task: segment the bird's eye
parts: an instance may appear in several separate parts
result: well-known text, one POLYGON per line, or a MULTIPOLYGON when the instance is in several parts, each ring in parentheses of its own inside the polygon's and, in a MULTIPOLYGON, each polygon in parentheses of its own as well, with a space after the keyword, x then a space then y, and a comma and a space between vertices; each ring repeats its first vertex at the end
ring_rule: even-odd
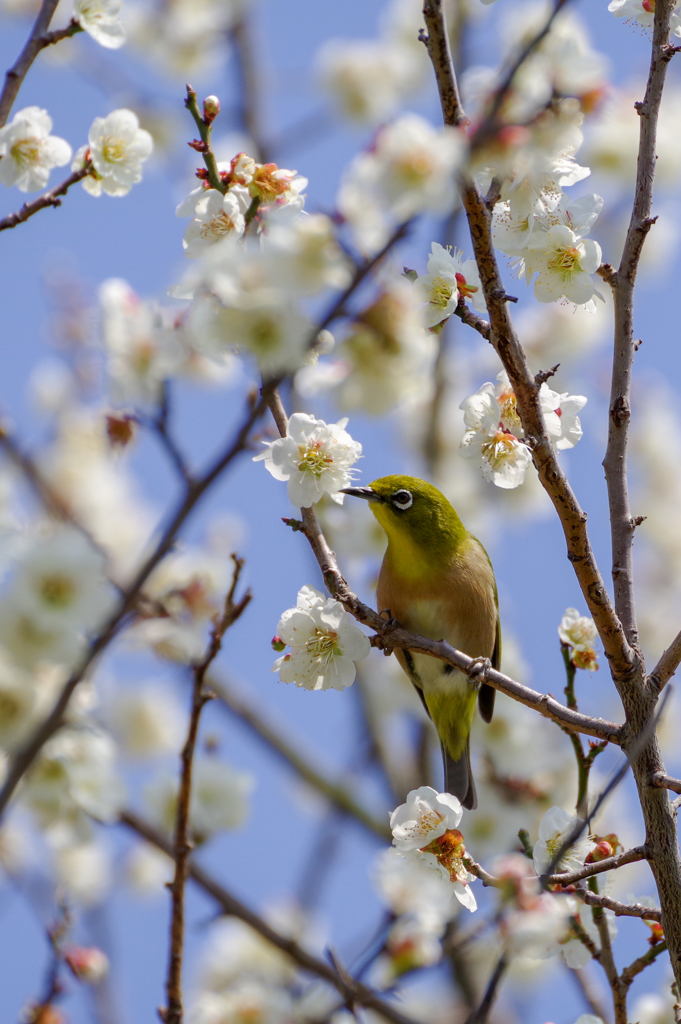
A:
POLYGON ((398 510, 405 510, 411 507, 413 501, 413 497, 411 492, 405 489, 401 489, 391 496, 392 503, 398 510))

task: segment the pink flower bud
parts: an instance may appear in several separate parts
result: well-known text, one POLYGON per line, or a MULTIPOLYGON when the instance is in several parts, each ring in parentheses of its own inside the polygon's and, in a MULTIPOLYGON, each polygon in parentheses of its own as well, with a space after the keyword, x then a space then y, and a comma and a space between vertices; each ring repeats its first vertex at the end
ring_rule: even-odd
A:
POLYGON ((286 649, 286 644, 277 634, 272 638, 271 645, 273 650, 277 652, 281 652, 286 649))
POLYGON ((585 863, 595 863, 613 856, 613 849, 609 842, 601 840, 586 858, 585 863))
POLYGON ((73 974, 80 980, 89 984, 97 984, 102 981, 108 972, 109 964, 106 954, 97 947, 71 947, 65 955, 65 959, 73 974))
POLYGON ((204 122, 209 125, 213 122, 220 112, 220 102, 217 96, 211 95, 204 99, 203 108, 204 122))

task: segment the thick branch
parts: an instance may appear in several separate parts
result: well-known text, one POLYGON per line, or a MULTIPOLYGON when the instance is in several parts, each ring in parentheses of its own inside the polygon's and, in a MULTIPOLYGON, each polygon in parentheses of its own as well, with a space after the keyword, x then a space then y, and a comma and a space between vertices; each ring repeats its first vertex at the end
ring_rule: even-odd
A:
MULTIPOLYGON (((238 900, 190 858, 189 865, 189 875, 198 886, 215 899, 224 914, 236 917, 246 923, 263 938, 288 956, 305 971, 323 979, 336 988, 346 1002, 351 1004, 356 1003, 374 1010, 393 1024, 416 1024, 413 1020, 382 999, 366 986, 343 973, 342 977, 328 964, 309 953, 295 941, 274 930, 269 924, 238 900)), ((172 843, 159 831, 131 811, 124 811, 120 817, 121 823, 172 857, 172 843)))
MULTIPOLYGON (((507 309, 507 300, 493 248, 491 233, 491 214, 473 180, 463 179, 459 185, 471 232, 471 237, 490 319, 491 341, 501 360, 515 391, 518 411, 540 480, 556 508, 565 534, 568 554, 591 614, 595 621, 614 675, 627 680, 637 667, 637 655, 630 647, 612 606, 592 551, 586 527, 586 518, 565 476, 545 427, 539 401, 539 385, 531 374, 507 309)), ((428 45, 441 53, 447 51, 444 42, 447 35, 441 0, 432 0, 429 4, 428 45)), ((457 80, 451 66, 446 76, 435 71, 441 91, 440 96, 445 123, 456 125, 451 113, 457 106, 456 96, 452 91, 457 80)))
POLYGON ((637 847, 618 855, 590 864, 586 864, 582 867, 571 871, 558 873, 548 876, 547 882, 552 885, 560 885, 564 887, 575 883, 581 880, 607 871, 614 870, 628 864, 648 859, 649 853, 646 847, 637 847))
POLYGON ((11 229, 24 222, 41 210, 50 207, 56 208, 61 206, 61 197, 65 195, 72 186, 89 175, 93 168, 91 163, 87 162, 83 168, 74 172, 59 185, 22 206, 20 210, 10 214, 0 220, 0 231, 11 229))
POLYGON ((649 784, 654 787, 667 789, 677 793, 681 794, 681 780, 672 777, 663 772, 655 772, 650 776, 649 784))
POLYGON ((631 378, 635 349, 633 331, 634 289, 640 257, 645 239, 654 221, 651 217, 656 156, 655 152, 658 118, 668 61, 666 52, 674 3, 658 4, 662 11, 655 19, 649 76, 644 101, 635 105, 640 117, 640 130, 635 197, 621 262, 612 284, 614 303, 614 342, 608 444, 603 464, 608 488, 612 550, 612 570, 616 611, 631 645, 637 648, 638 642, 634 598, 632 552, 635 527, 629 505, 627 475, 627 449, 631 404, 631 378))
POLYGON ((49 26, 58 4, 59 0, 43 0, 41 7, 28 40, 15 63, 6 73, 4 86, 0 98, 0 128, 4 127, 24 79, 37 55, 45 47, 81 30, 79 25, 61 32, 48 32, 49 26))
POLYGON ((168 1007, 160 1013, 166 1024, 182 1024, 184 1014, 182 996, 182 966, 184 947, 184 892, 189 869, 189 857, 192 847, 190 839, 190 805, 194 757, 201 713, 205 704, 215 696, 205 685, 206 673, 220 651, 225 632, 241 615, 252 598, 249 590, 239 602, 235 602, 235 594, 244 561, 233 555, 234 575, 224 606, 223 614, 214 624, 209 645, 204 658, 194 666, 192 699, 187 737, 181 753, 181 770, 174 829, 173 852, 176 873, 170 886, 172 905, 169 960, 166 986, 168 1007))
POLYGON ((299 745, 285 739, 281 728, 270 723, 252 706, 230 688, 211 677, 209 685, 219 700, 271 749, 277 754, 307 783, 344 814, 355 819, 374 835, 390 843, 392 835, 387 823, 379 820, 361 806, 346 787, 327 778, 314 767, 311 759, 301 755, 299 745))
POLYGON ((252 428, 268 406, 268 392, 265 388, 261 401, 250 406, 243 424, 228 447, 191 487, 186 488, 155 549, 139 570, 136 577, 122 595, 114 612, 98 634, 91 641, 83 657, 64 686, 57 701, 48 717, 40 724, 29 739, 19 750, 10 764, 0 795, 0 815, 3 813, 20 780, 34 761, 43 745, 63 724, 64 716, 72 695, 92 664, 113 639, 127 615, 131 612, 148 577, 171 549, 180 531, 202 497, 224 470, 247 446, 252 428))

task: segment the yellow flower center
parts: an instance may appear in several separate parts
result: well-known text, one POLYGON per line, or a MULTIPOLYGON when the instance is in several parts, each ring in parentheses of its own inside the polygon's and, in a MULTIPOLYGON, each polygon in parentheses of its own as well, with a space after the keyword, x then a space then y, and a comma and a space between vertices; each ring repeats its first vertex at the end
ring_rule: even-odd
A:
POLYGON ((580 252, 578 248, 572 246, 558 247, 549 260, 547 265, 549 270, 553 273, 558 274, 563 280, 567 280, 577 272, 581 270, 580 257, 580 252))
POLYGON ((494 469, 499 469, 508 459, 513 457, 517 439, 512 435, 504 431, 498 431, 494 438, 482 445, 482 453, 483 457, 490 465, 494 469))
POLYGON ((47 576, 43 578, 40 584, 39 591, 41 597, 46 604, 56 609, 63 609, 68 607, 72 604, 76 591, 72 578, 56 573, 53 575, 47 576))
POLYGON ((102 155, 104 160, 108 163, 121 163, 126 159, 127 153, 127 143, 123 138, 116 136, 108 136, 103 140, 102 147, 102 155))
POLYGON ((443 277, 438 277, 434 279, 430 288, 430 296, 429 304, 434 306, 439 309, 444 309, 452 297, 454 289, 452 283, 443 277))
POLYGON ((410 187, 419 187, 432 173, 432 164, 427 154, 420 151, 414 151, 404 154, 400 160, 396 162, 395 168, 398 175, 402 180, 403 185, 410 187))
POLYGON ((42 145, 41 139, 34 137, 29 137, 17 141, 12 147, 10 152, 13 161, 22 167, 26 167, 31 164, 39 163, 42 145))
POLYGON ((337 644, 338 634, 331 630, 326 634, 317 628, 315 636, 308 639, 305 646, 308 653, 313 657, 327 660, 335 653, 337 644))
POLYGON ((333 459, 324 449, 322 441, 314 441, 306 445, 299 445, 298 448, 301 456, 301 460, 298 465, 298 469, 302 472, 309 472, 319 477, 325 471, 333 464, 333 459))
POLYGON ((497 400, 500 407, 502 420, 506 426, 520 427, 521 423, 516 406, 516 397, 513 391, 509 389, 501 394, 497 400))
POLYGON ((235 226, 234 222, 224 210, 221 210, 208 222, 202 225, 200 233, 200 238, 211 240, 215 240, 220 238, 234 230, 235 226))

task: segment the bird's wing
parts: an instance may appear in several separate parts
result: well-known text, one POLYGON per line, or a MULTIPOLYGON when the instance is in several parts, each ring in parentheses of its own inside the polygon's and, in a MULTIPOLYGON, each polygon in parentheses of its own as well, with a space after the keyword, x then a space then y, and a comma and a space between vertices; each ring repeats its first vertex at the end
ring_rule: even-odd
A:
POLYGON ((431 718, 430 712, 427 706, 420 679, 414 663, 413 657, 410 651, 405 650, 396 652, 398 659, 413 685, 429 718, 431 718))
MULTIPOLYGON (((491 721, 494 709, 496 689, 484 683, 480 689, 478 698, 480 714, 484 721, 488 723, 491 721)), ((499 670, 501 663, 501 638, 500 619, 497 613, 495 644, 491 660, 492 668, 499 670)))

